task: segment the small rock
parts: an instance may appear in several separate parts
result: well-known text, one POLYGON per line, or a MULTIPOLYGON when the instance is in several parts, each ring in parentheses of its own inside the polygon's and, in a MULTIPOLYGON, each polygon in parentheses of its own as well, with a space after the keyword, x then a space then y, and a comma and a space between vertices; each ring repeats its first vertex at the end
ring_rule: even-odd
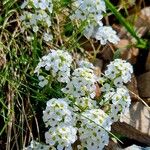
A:
POLYGON ((133 139, 140 142, 148 145, 149 147, 150 145, 150 112, 147 107, 140 102, 136 102, 132 104, 131 105, 130 110, 128 114, 124 115, 122 118, 122 122, 118 122, 114 123, 112 127, 112 131, 113 133, 117 133, 125 136, 131 139, 133 139))
POLYGON ((135 145, 131 145, 133 146, 130 146, 122 150, 150 150, 150 147, 144 147, 146 148, 135 145))
POLYGON ((130 82, 127 84, 127 87, 130 91, 132 91, 130 92, 130 96, 131 96, 131 98, 133 101, 137 101, 137 96, 139 96, 139 93, 138 93, 137 81, 135 75, 132 76, 132 78, 131 78, 131 82, 130 82), (131 93, 131 92, 133 92, 134 94, 131 93), (136 95, 138 95, 136 96, 136 95))
POLYGON ((148 73, 145 73, 141 75, 137 78, 138 86, 139 93, 140 97, 146 98, 150 98, 150 72, 146 72, 148 73))
POLYGON ((122 150, 142 150, 140 146, 135 145, 131 145, 133 146, 130 146, 122 150))
POLYGON ((113 141, 114 140, 110 140, 108 145, 106 146, 105 146, 104 150, 122 150, 118 143, 113 141))
POLYGON ((110 45, 106 45, 102 50, 101 52, 100 50, 100 58, 101 58, 106 61, 112 61, 113 60, 114 50, 112 46, 110 45))

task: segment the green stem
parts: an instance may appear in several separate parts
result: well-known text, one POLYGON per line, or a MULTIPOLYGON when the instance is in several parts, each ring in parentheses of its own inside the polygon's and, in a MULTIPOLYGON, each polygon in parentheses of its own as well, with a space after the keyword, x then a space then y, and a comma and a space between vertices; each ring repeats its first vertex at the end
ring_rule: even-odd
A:
POLYGON ((148 48, 147 47, 147 41, 143 39, 142 39, 139 37, 138 36, 134 30, 133 26, 130 24, 129 23, 121 14, 122 13, 119 13, 115 7, 109 0, 105 0, 105 3, 106 5, 116 17, 119 21, 127 30, 131 35, 132 36, 136 39, 137 42, 136 47, 144 49, 148 48))

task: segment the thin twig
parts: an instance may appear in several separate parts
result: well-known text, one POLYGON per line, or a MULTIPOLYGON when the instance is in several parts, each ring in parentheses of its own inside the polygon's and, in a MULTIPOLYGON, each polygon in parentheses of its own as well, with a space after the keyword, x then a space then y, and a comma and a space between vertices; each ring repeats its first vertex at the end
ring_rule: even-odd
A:
POLYGON ((148 109, 150 112, 150 108, 146 102, 136 94, 130 90, 128 91, 132 94, 145 105, 148 109))

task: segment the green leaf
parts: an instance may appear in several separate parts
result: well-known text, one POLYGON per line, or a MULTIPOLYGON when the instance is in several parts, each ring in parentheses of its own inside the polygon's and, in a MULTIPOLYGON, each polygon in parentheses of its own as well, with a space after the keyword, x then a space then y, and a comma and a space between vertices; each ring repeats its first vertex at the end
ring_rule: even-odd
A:
POLYGON ((62 0, 60 1, 62 6, 68 6, 71 2, 71 0, 62 0))
POLYGON ((73 26, 72 22, 66 21, 70 23, 65 24, 64 28, 64 32, 65 36, 69 37, 70 36, 72 35, 74 27, 73 26))
POLYGON ((148 45, 148 42, 146 40, 142 39, 139 37, 138 36, 134 29, 134 27, 122 16, 120 12, 118 12, 118 11, 114 5, 108 0, 105 0, 106 5, 116 17, 119 21, 126 29, 131 35, 133 37, 136 39, 137 43, 136 47, 144 49, 146 49, 148 45))
POLYGON ((121 57, 121 49, 117 49, 114 54, 113 59, 116 59, 121 57))

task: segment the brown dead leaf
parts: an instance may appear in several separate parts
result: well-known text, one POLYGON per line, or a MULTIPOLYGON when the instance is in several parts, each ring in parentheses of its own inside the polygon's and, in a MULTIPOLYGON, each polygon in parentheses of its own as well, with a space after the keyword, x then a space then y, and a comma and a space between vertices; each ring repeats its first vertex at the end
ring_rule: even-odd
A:
POLYGON ((115 45, 117 48, 122 49, 126 49, 130 42, 128 42, 130 41, 126 39, 122 39, 117 43, 119 44, 115 45))
POLYGON ((149 31, 150 29, 150 7, 145 7, 147 8, 143 8, 139 13, 137 19, 135 23, 135 27, 138 29, 141 27, 146 27, 149 31))
POLYGON ((125 60, 129 60, 130 63, 135 64, 137 60, 137 57, 139 53, 139 49, 134 47, 133 46, 129 47, 131 45, 131 41, 126 39, 121 39, 117 45, 116 46, 115 44, 116 48, 120 49, 121 57, 121 58, 125 60))
POLYGON ((100 51, 99 57, 106 61, 112 61, 114 52, 114 48, 113 50, 111 45, 110 47, 111 44, 104 46, 102 50, 103 51, 100 51))
POLYGON ((100 76, 102 71, 103 65, 103 60, 101 59, 96 59, 98 58, 94 59, 95 60, 91 62, 93 63, 95 67, 94 71, 95 75, 100 76))
POLYGON ((97 98, 101 96, 101 90, 98 84, 96 82, 95 86, 96 84, 96 94, 95 98, 97 98))

